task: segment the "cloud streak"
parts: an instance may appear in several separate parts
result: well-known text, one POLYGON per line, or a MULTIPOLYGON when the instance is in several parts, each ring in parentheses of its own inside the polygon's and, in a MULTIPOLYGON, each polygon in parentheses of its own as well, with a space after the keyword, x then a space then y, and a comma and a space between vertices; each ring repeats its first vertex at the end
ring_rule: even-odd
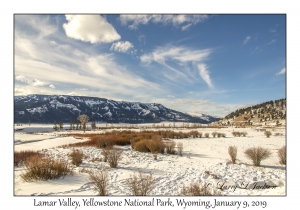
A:
MULTIPOLYGON (((36 28, 36 33, 30 34, 29 32, 25 33, 21 29, 20 25, 27 27, 29 23, 36 21, 37 16, 31 16, 23 22, 21 17, 16 25, 15 36, 15 75, 17 75, 15 79, 18 83, 15 87, 15 94, 43 92, 53 94, 50 90, 56 89, 56 94, 66 94, 76 92, 81 95, 99 96, 104 97, 111 98, 123 96, 123 97, 134 98, 139 97, 139 92, 145 92, 149 94, 156 92, 164 93, 160 85, 149 81, 129 70, 123 64, 118 64, 113 53, 100 53, 85 45, 85 43, 70 39, 58 32, 54 35, 50 33, 45 36, 41 36, 39 30, 44 30, 44 27, 56 29, 50 22, 42 21, 45 25, 36 28), (87 88, 92 91, 86 91, 87 88), (34 19, 29 21, 30 18, 34 19)), ((129 44, 127 47, 125 41, 125 45, 120 45, 119 49, 132 49, 129 44)))
POLYGON ((209 73, 205 64, 198 64, 197 66, 199 70, 200 75, 205 82, 207 83, 210 88, 213 88, 213 85, 211 81, 209 73))
POLYGON ((248 36, 244 39, 243 44, 244 45, 246 44, 250 41, 251 37, 252 36, 248 36))
POLYGON ((160 23, 165 25, 169 24, 174 26, 176 27, 180 27, 183 31, 188 29, 189 27, 198 23, 203 22, 208 19, 208 15, 120 15, 120 20, 123 25, 129 25, 128 27, 131 29, 138 29, 139 24, 140 25, 145 25, 149 23, 153 23, 156 24, 160 23))
MULTIPOLYGON (((150 65, 152 63, 156 63, 161 65, 165 67, 165 70, 169 70, 172 74, 167 71, 163 71, 166 78, 174 81, 172 82, 184 81, 184 80, 189 82, 198 81, 199 74, 197 73, 200 70, 200 75, 209 86, 213 87, 212 83, 210 79, 208 71, 205 69, 199 70, 194 69, 194 67, 198 62, 198 64, 202 63, 207 60, 212 51, 212 49, 195 50, 193 49, 181 46, 176 46, 169 45, 162 47, 158 47, 150 53, 144 54, 140 57, 141 62, 146 65, 150 65)), ((161 70, 159 73, 161 74, 161 70)))
POLYGON ((286 68, 282 68, 281 71, 280 71, 277 73, 275 74, 278 75, 285 74, 286 72, 286 68))

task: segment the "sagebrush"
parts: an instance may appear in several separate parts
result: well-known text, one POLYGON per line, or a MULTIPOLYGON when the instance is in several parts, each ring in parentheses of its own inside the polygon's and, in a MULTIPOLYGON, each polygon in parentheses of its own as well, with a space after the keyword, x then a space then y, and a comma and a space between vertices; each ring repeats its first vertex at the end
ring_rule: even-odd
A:
POLYGON ((98 192, 98 195, 103 196, 107 196, 109 192, 108 193, 109 178, 109 174, 107 170, 91 170, 87 173, 89 173, 89 180, 95 187, 98 192))
POLYGON ((244 152, 246 156, 247 157, 253 161, 254 166, 260 166, 262 160, 264 160, 270 157, 271 155, 271 151, 268 149, 260 147, 253 147, 248 149, 244 152))
POLYGON ((133 175, 128 179, 126 180, 126 184, 129 189, 129 190, 133 196, 148 196, 154 188, 154 179, 152 176, 152 174, 148 175, 141 172, 140 171, 138 175, 135 174, 133 175))
POLYGON ((234 165, 236 163, 237 151, 237 147, 235 146, 229 146, 228 151, 229 154, 232 162, 234 165))
POLYGON ((71 175, 72 173, 72 168, 69 164, 69 163, 62 159, 57 160, 47 157, 33 156, 29 158, 28 158, 24 164, 26 168, 26 172, 20 175, 26 181, 42 180, 55 179, 62 177, 64 177, 67 175, 71 175))
POLYGON ((281 147, 278 151, 279 163, 283 165, 286 165, 286 146, 281 147))
POLYGON ((180 190, 179 195, 186 196, 210 196, 218 194, 206 183, 203 183, 202 185, 198 183, 191 183, 190 185, 182 187, 181 192, 180 190))
POLYGON ((75 166, 79 166, 83 161, 83 159, 84 155, 82 151, 77 150, 73 150, 71 154, 70 155, 70 156, 72 160, 72 164, 77 165, 75 166))

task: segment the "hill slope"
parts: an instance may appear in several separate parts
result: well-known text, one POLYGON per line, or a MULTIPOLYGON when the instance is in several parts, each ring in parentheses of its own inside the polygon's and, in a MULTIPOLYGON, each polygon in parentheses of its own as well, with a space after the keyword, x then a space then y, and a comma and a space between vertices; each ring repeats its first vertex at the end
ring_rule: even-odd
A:
POLYGON ((245 108, 236 110, 236 111, 231 113, 226 116, 221 120, 213 123, 215 124, 228 125, 242 126, 261 125, 285 125, 286 115, 286 99, 279 99, 281 100, 270 101, 259 104, 245 108))

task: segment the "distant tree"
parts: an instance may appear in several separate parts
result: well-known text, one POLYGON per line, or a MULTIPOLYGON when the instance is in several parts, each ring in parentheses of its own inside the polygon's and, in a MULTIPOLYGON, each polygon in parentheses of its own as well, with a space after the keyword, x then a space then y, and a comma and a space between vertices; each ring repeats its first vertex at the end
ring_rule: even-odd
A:
POLYGON ((74 121, 70 120, 70 130, 72 130, 73 126, 73 122, 74 121))
POLYGON ((77 119, 79 120, 82 126, 82 128, 84 131, 85 134, 86 127, 87 121, 88 123, 89 117, 87 115, 83 114, 84 115, 79 115, 77 119))
POLYGON ((64 129, 63 128, 63 123, 64 122, 60 121, 59 126, 60 130, 64 129))
POLYGON ((94 120, 91 124, 92 129, 95 130, 96 128, 96 122, 94 120))
POLYGON ((54 130, 58 130, 58 127, 55 120, 54 119, 54 124, 53 128, 54 130))
POLYGON ((76 130, 80 129, 79 128, 79 121, 77 119, 76 124, 76 130))

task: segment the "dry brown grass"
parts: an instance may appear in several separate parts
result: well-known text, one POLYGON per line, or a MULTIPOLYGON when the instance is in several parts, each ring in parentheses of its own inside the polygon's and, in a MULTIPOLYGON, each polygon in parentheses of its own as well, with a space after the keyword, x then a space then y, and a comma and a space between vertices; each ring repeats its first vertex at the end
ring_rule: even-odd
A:
POLYGON ((78 167, 83 161, 83 159, 84 155, 82 151, 77 150, 73 150, 71 154, 68 156, 70 156, 72 160, 72 164, 76 165, 78 167))
POLYGON ((14 152, 14 166, 20 166, 24 164, 28 158, 32 157, 33 156, 37 156, 42 157, 43 155, 43 154, 37 151, 29 150, 23 150, 25 151, 14 152))
POLYGON ((237 147, 235 146, 229 146, 228 151, 229 154, 232 162, 234 165, 236 163, 237 151, 237 147))
POLYGON ((264 160, 270 157, 271 155, 271 151, 268 149, 260 147, 253 147, 248 149, 244 152, 247 158, 251 159, 255 167, 256 166, 260 166, 262 160, 264 160))
POLYGON ((108 194, 109 175, 109 174, 107 170, 91 170, 87 173, 89 173, 89 180, 95 187, 98 192, 98 195, 103 196, 107 196, 108 194))
POLYGON ((186 187, 182 187, 182 188, 179 194, 183 196, 209 196, 216 195, 216 193, 209 187, 207 183, 205 183, 202 185, 201 185, 198 183, 191 183, 190 185, 186 187))
POLYGON ((57 160, 46 157, 41 158, 40 156, 33 156, 29 158, 28 158, 24 164, 26 168, 26 172, 20 175, 26 181, 41 180, 56 179, 68 175, 72 174, 72 169, 68 163, 64 160, 57 160))
POLYGON ((148 196, 154 188, 154 179, 151 174, 149 175, 144 174, 141 172, 140 171, 138 175, 135 174, 133 175, 128 179, 127 178, 126 183, 130 191, 133 196, 148 196))
POLYGON ((148 140, 144 143, 146 143, 146 147, 150 150, 151 153, 155 154, 159 153, 163 154, 164 152, 165 145, 164 144, 162 141, 163 140, 148 140))
POLYGON ((283 165, 286 165, 286 146, 281 147, 278 151, 279 163, 283 165))
POLYGON ((136 151, 143 152, 150 152, 150 150, 147 146, 147 142, 150 140, 144 140, 146 139, 139 141, 134 144, 134 148, 136 151))

